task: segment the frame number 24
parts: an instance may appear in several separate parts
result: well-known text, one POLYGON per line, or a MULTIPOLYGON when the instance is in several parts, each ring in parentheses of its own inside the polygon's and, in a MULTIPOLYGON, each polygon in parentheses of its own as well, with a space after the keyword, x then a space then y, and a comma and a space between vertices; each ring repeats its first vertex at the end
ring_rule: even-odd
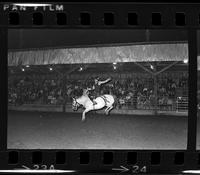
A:
POLYGON ((141 167, 137 165, 136 165, 132 166, 131 170, 132 168, 132 173, 146 173, 147 171, 147 170, 146 166, 141 167))

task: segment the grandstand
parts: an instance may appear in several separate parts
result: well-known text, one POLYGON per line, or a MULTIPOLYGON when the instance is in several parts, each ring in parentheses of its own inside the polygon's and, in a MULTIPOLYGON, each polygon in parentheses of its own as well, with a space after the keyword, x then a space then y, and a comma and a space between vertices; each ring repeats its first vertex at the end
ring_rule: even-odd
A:
MULTIPOLYGON (((14 105, 15 107, 20 109, 24 104, 47 105, 66 105, 71 106, 71 97, 76 95, 77 91, 76 88, 79 90, 93 83, 95 76, 106 77, 112 77, 112 81, 101 89, 102 94, 109 93, 116 95, 118 100, 116 106, 118 109, 141 110, 152 110, 156 108, 161 111, 173 111, 177 112, 182 111, 187 111, 187 99, 184 103, 180 98, 187 98, 188 86, 187 78, 188 80, 187 65, 180 61, 168 70, 158 76, 158 80, 157 85, 158 89, 157 106, 154 105, 155 101, 153 92, 154 90, 154 77, 143 69, 134 63, 118 63, 117 72, 113 67, 113 63, 93 64, 87 65, 87 67, 80 71, 81 63, 72 73, 62 76, 66 74, 66 70, 69 70, 72 65, 57 65, 51 66, 47 65, 41 66, 32 66, 32 65, 20 67, 9 67, 9 88, 8 101, 10 105, 14 105)), ((160 70, 169 65, 173 62, 162 62, 157 65, 157 69, 160 70)), ((152 62, 149 62, 147 63, 139 63, 147 69, 148 69, 149 65, 156 63, 152 62)), ((65 109, 64 107, 60 107, 61 109, 65 109)))

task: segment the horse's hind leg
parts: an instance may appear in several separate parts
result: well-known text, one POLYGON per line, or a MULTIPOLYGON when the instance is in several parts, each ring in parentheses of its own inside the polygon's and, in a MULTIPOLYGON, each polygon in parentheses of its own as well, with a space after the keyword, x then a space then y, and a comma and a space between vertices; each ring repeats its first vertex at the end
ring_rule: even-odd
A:
POLYGON ((108 115, 108 111, 110 107, 107 107, 105 110, 106 115, 108 115))
POLYGON ((113 106, 112 106, 108 107, 108 108, 106 112, 106 115, 109 115, 109 113, 113 108, 113 106))

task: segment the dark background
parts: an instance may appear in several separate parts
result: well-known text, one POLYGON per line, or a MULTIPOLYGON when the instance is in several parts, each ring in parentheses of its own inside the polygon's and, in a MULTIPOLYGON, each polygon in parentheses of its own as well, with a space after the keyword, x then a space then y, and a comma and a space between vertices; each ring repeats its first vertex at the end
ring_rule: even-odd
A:
POLYGON ((60 48, 88 46, 112 44, 125 44, 130 43, 135 44, 133 43, 140 44, 138 43, 145 44, 151 43, 170 42, 183 42, 187 41, 187 32, 180 30, 107 30, 100 30, 102 29, 94 30, 85 29, 83 30, 77 29, 71 30, 73 29, 10 29, 8 33, 8 49, 13 50, 24 50, 42 48, 60 48))

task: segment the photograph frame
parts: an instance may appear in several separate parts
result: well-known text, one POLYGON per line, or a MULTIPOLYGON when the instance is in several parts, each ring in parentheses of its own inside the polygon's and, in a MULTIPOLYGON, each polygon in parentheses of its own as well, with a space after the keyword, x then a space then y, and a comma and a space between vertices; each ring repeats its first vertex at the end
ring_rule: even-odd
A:
MULTIPOLYGON (((176 4, 169 4, 165 6, 158 4, 154 8, 151 6, 152 13, 157 8, 165 14, 166 12, 170 14, 168 17, 165 17, 166 23, 158 29, 168 28, 177 30, 182 29, 186 29, 188 33, 189 59, 189 106, 188 129, 188 137, 187 150, 174 150, 172 151, 160 150, 162 163, 157 166, 151 164, 151 157, 153 150, 125 150, 127 151, 112 150, 114 158, 111 164, 105 165, 103 161, 104 153, 110 151, 106 150, 98 150, 100 151, 87 150, 86 152, 89 152, 91 159, 93 163, 88 165, 80 165, 80 152, 85 152, 84 150, 79 150, 75 151, 71 150, 61 150, 68 155, 67 156, 68 164, 56 165, 55 155, 58 150, 15 150, 16 149, 8 150, 7 147, 7 116, 5 116, 7 108, 6 104, 1 105, 1 122, 0 127, 1 131, 0 135, 3 141, 0 144, 1 151, 0 152, 0 170, 8 170, 18 168, 23 168, 22 166, 26 161, 27 168, 34 169, 33 163, 31 157, 36 153, 42 154, 42 162, 45 165, 53 165, 61 169, 74 169, 80 172, 103 172, 114 173, 119 171, 123 171, 123 167, 121 170, 113 170, 113 168, 123 166, 127 167, 133 173, 141 173, 141 171, 133 172, 133 166, 127 164, 127 152, 137 152, 139 161, 135 165, 140 167, 147 166, 147 173, 178 173, 190 170, 198 170, 200 166, 199 163, 199 156, 200 152, 196 149, 196 136, 197 106, 196 108, 197 100, 197 44, 197 33, 196 28, 199 25, 196 21, 196 17, 198 13, 198 9, 199 5, 193 4, 185 4, 179 5, 179 11, 187 11, 186 15, 191 22, 184 27, 176 26, 175 27, 172 12, 174 15, 177 10, 176 4), (16 154, 20 156, 16 163, 9 164, 9 160, 11 160, 12 154, 16 154), (175 164, 176 156, 184 157, 183 164, 175 164), (102 165, 98 168, 97 168, 98 164, 102 165), (163 9, 167 8, 167 10, 163 9)), ((11 26, 8 22, 8 11, 1 13, 0 19, 3 19, 0 25, 0 37, 3 42, 0 43, 0 55, 3 57, 7 57, 7 28, 27 28, 28 26, 32 28, 48 28, 51 17, 47 14, 51 12, 45 12, 45 20, 49 21, 42 26, 36 27, 30 23, 30 18, 28 23, 24 22, 19 26, 11 26)), ((76 18, 80 8, 78 4, 68 3, 70 4, 65 3, 64 5, 70 5, 65 9, 72 7, 73 14, 77 14, 71 18, 73 18, 70 28, 74 28, 83 27, 77 25, 77 21, 76 18)), ((140 14, 149 7, 148 4, 134 4, 124 3, 125 10, 129 11, 130 6, 135 8, 131 11, 136 11, 140 14)), ((108 4, 100 3, 101 4, 98 8, 97 16, 102 14, 100 12, 104 6, 108 7, 115 12, 120 12, 119 8, 121 4, 117 4, 113 5, 113 3, 108 4)), ((7 67, 6 69, 7 61, 2 59, 1 67, 2 75, 2 84, 7 84, 7 67)), ((142 29, 147 27, 154 28, 146 18, 144 14, 140 19, 140 25, 135 28, 142 29)), ((1 86, 1 90, 0 97, 3 101, 7 101, 7 90, 7 86, 1 86)), ((122 26, 119 25, 119 21, 125 21, 123 17, 118 17, 114 29, 125 28, 130 28, 126 25, 122 26)), ((93 27, 98 26, 101 28, 112 28, 113 26, 102 26, 101 20, 95 20, 97 21, 93 27)), ((96 7, 92 2, 90 5, 82 7, 82 9, 96 7)), ((24 17, 24 13, 19 13, 22 14, 22 18, 24 17)), ((57 27, 59 26, 53 25, 51 27, 57 27)), ((41 165, 41 161, 37 164, 41 165)), ((38 168, 42 170, 42 167, 38 168)), ((28 12, 32 12, 32 10, 28 12)))

